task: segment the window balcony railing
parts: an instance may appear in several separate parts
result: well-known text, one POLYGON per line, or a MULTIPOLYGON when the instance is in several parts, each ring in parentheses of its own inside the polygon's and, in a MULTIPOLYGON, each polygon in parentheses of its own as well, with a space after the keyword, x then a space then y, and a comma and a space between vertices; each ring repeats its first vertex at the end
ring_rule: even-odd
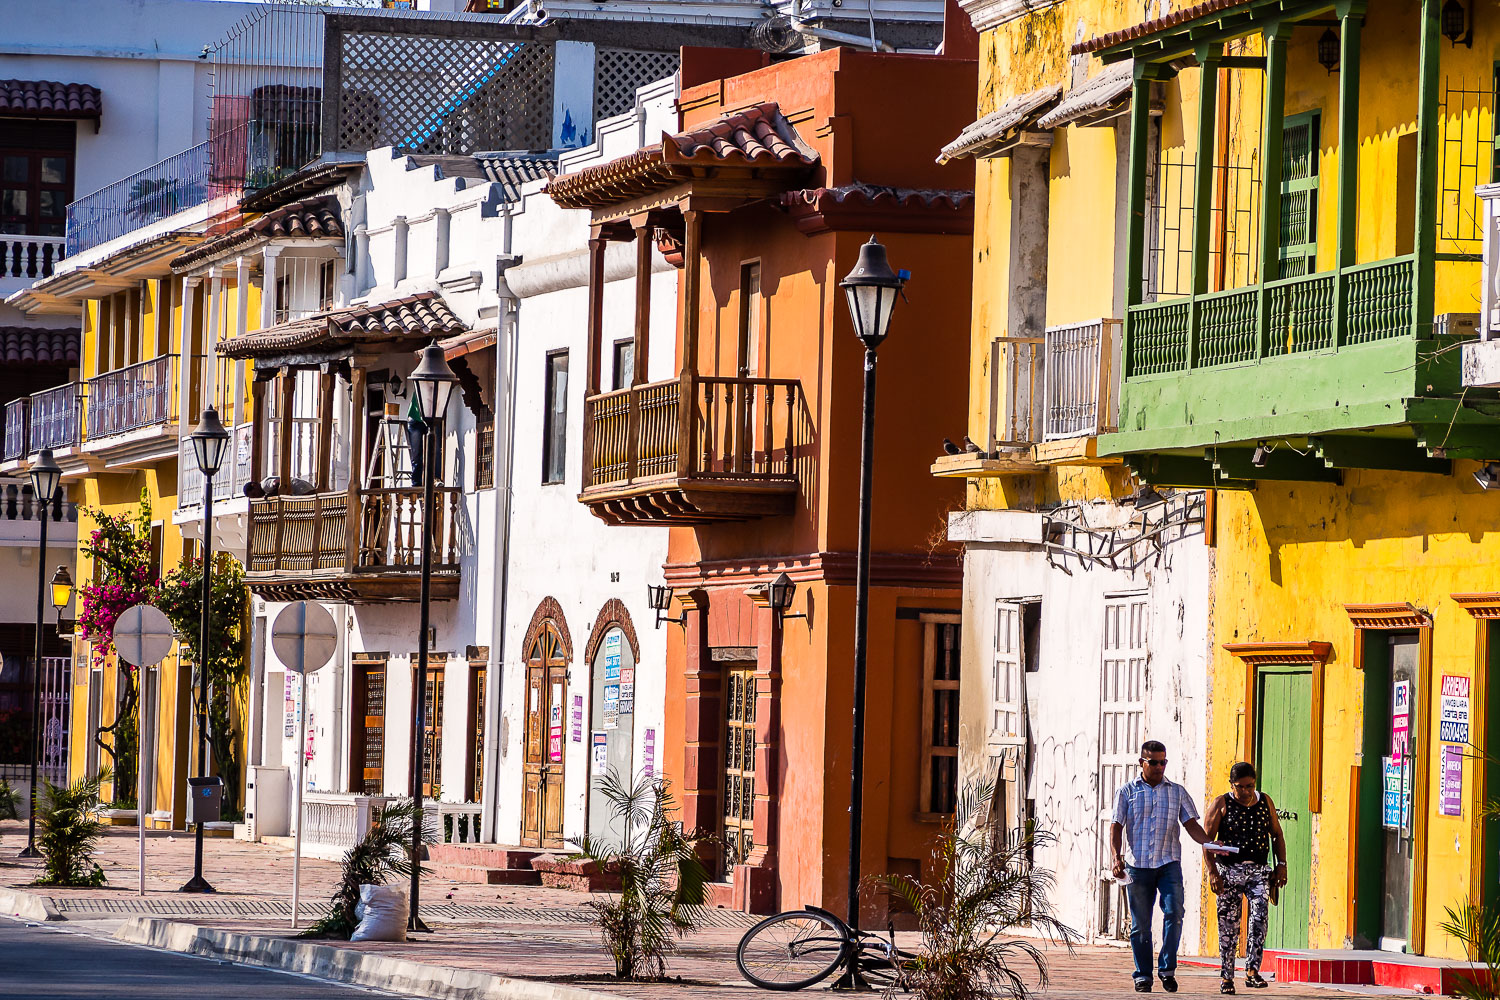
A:
MULTIPOLYGON (((347 490, 303 496, 252 500, 247 555, 247 580, 257 591, 271 595, 341 596, 354 600, 382 597, 394 600, 417 599, 423 532, 422 487, 363 489, 356 495, 355 524, 350 528, 350 499, 347 490)), ((459 516, 464 492, 456 487, 436 487, 437 523, 433 525, 434 587, 444 580, 437 596, 455 596, 459 566, 459 516)))
POLYGON ((991 344, 990 373, 990 452, 1024 447, 1039 442, 1043 424, 1043 363, 1045 340, 1040 337, 1005 337, 995 338, 991 344))
POLYGON ((87 435, 91 441, 151 426, 164 425, 177 419, 177 355, 164 356, 106 373, 88 381, 87 435))
POLYGON ((0 279, 10 278, 35 280, 51 276, 56 264, 63 259, 66 241, 61 237, 0 234, 0 279))
POLYGON ((25 457, 29 452, 29 397, 24 397, 5 403, 3 452, 0 456, 6 462, 25 457))
POLYGON ((1407 336, 1414 330, 1413 293, 1415 257, 1406 256, 1305 276, 1278 280, 1251 287, 1134 306, 1130 310, 1125 377, 1130 379, 1361 344, 1407 336), (1345 304, 1340 318, 1339 301, 1345 304))
POLYGON ((1119 396, 1115 378, 1121 321, 1117 319, 1099 319, 1085 323, 1052 327, 1045 330, 1045 422, 1043 438, 1048 441, 1100 435, 1115 430, 1119 396))
POLYGON ((210 193, 210 142, 205 142, 176 154, 74 201, 68 206, 66 252, 69 257, 208 201, 210 193))
POLYGON ((70 383, 32 395, 29 410, 29 450, 34 452, 44 448, 59 450, 78 446, 81 441, 81 422, 83 391, 83 383, 70 383))
MULTIPOLYGON (((230 448, 213 483, 213 493, 215 504, 240 496, 250 474, 252 424, 244 423, 231 428, 230 448)), ((190 438, 185 437, 180 440, 178 468, 178 508, 198 507, 203 501, 204 477, 198 466, 190 438)))
POLYGON ((785 512, 797 490, 796 453, 810 438, 800 396, 800 383, 794 380, 700 376, 690 372, 675 380, 632 386, 587 399, 583 501, 612 523, 667 521, 692 522, 760 517, 785 512))

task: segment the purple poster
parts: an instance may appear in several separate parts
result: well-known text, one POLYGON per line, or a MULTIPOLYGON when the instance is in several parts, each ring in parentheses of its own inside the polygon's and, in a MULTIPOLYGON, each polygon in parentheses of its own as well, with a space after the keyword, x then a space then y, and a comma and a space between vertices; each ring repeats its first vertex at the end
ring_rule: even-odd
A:
POLYGON ((648 777, 654 776, 656 745, 656 732, 654 728, 646 728, 644 732, 642 752, 643 761, 642 768, 644 775, 648 777))
POLYGON ((581 743, 583 738, 584 697, 580 694, 575 694, 572 699, 570 725, 572 742, 581 743))
POLYGON ((1460 816, 1462 812, 1464 749, 1458 746, 1445 745, 1442 749, 1441 789, 1439 811, 1440 815, 1449 816, 1460 816))

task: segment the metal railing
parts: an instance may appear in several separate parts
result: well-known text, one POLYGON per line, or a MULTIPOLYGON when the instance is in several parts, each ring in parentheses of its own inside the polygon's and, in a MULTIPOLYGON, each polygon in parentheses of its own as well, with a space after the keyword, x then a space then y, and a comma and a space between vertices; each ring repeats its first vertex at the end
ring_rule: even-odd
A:
POLYGON ((60 449, 75 447, 81 442, 83 383, 69 383, 30 396, 29 419, 29 450, 34 452, 43 448, 60 449))
POLYGON ((0 234, 0 279, 13 278, 39 279, 51 276, 55 266, 65 255, 66 239, 61 237, 0 234))
POLYGON ((1118 401, 1116 378, 1120 319, 1099 319, 1084 323, 1052 327, 1045 330, 1045 424, 1042 437, 1048 441, 1106 433, 1115 429, 1118 401))
POLYGON ((66 252, 69 257, 208 201, 210 193, 210 142, 204 142, 167 158, 74 201, 68 206, 66 252))
POLYGON ((177 411, 174 405, 177 389, 177 354, 164 356, 106 373, 88 381, 88 438, 96 440, 145 427, 169 423, 176 419, 177 411))
POLYGON ((991 344, 990 373, 990 452, 1002 448, 1023 446, 1037 443, 1042 430, 1043 387, 1042 372, 1044 337, 995 337, 991 344))
POLYGON ((586 401, 585 423, 590 428, 583 488, 598 488, 660 477, 727 480, 745 483, 795 481, 795 451, 809 440, 800 415, 800 383, 795 380, 701 376, 689 372, 674 380, 637 385, 592 397, 586 401))
POLYGON ((29 397, 24 397, 5 403, 3 452, 0 456, 5 462, 19 459, 29 454, 29 397))
MULTIPOLYGON (((230 449, 214 481, 213 495, 216 504, 239 496, 250 475, 250 448, 253 425, 248 422, 232 427, 230 449)), ((198 467, 191 440, 183 436, 179 446, 178 479, 178 508, 196 507, 202 503, 204 478, 198 467)))
POLYGON ((1415 257, 1405 256, 1331 271, 1273 281, 1245 288, 1132 306, 1127 321, 1125 377, 1130 378, 1255 361, 1266 357, 1339 348, 1414 334, 1416 320, 1413 303, 1415 257))

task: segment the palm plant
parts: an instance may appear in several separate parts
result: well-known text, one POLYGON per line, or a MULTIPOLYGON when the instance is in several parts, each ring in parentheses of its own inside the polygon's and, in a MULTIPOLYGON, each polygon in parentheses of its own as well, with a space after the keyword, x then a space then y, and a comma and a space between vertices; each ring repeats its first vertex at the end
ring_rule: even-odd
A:
POLYGON ((18 809, 20 794, 4 779, 0 777, 0 819, 19 819, 18 809))
POLYGON ((1045 953, 1034 943, 1003 936, 1017 926, 1028 926, 1033 936, 1064 944, 1071 953, 1076 933, 1054 917, 1049 899, 1054 882, 1052 873, 1033 864, 1034 850, 1053 838, 1030 825, 1012 833, 984 829, 977 820, 994 793, 992 784, 982 783, 965 788, 952 818, 945 823, 933 853, 937 871, 928 883, 908 875, 879 875, 870 880, 899 907, 914 913, 924 944, 920 955, 898 974, 889 991, 907 991, 925 1000, 1025 1000, 1039 992, 1050 981, 1045 953), (1035 972, 1034 986, 1027 978, 1035 972))
POLYGON ((1439 926, 1442 930, 1462 943, 1469 961, 1483 967, 1473 969, 1470 975, 1459 977, 1454 987, 1455 995, 1468 1000, 1495 1000, 1500 997, 1500 913, 1470 901, 1457 910, 1445 906, 1446 918, 1439 926))
POLYGON ((663 978, 668 956, 675 950, 678 939, 701 926, 705 913, 704 901, 707 872, 698 854, 704 839, 684 833, 680 823, 669 819, 676 806, 665 779, 642 775, 630 786, 613 768, 602 777, 599 787, 622 834, 617 844, 585 837, 573 840, 579 856, 620 877, 620 892, 589 902, 605 946, 615 964, 616 978, 638 980, 663 978))
POLYGON ((43 857, 43 876, 34 884, 43 885, 83 887, 104 885, 106 880, 105 874, 92 857, 105 827, 97 815, 101 783, 110 779, 107 769, 96 776, 81 778, 69 785, 59 787, 45 780, 37 817, 38 832, 37 845, 43 857))
MULTIPOLYGON (((414 862, 409 852, 414 824, 420 822, 422 812, 411 799, 386 807, 363 838, 345 854, 340 882, 332 898, 329 915, 311 926, 302 936, 307 937, 348 939, 359 923, 355 908, 360 901, 360 885, 383 884, 393 875, 410 878, 414 862)), ((432 841, 431 831, 423 827, 423 843, 432 841)))

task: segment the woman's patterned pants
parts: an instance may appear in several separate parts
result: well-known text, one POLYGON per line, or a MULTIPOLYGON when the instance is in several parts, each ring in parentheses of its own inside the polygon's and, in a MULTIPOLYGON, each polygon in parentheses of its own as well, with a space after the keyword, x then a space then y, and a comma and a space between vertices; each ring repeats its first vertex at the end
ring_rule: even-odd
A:
POLYGON ((1261 967, 1268 920, 1271 868, 1251 862, 1219 866, 1222 890, 1218 896, 1217 905, 1222 978, 1233 980, 1241 920, 1241 896, 1248 900, 1249 908, 1246 967, 1247 972, 1258 972, 1261 967))

